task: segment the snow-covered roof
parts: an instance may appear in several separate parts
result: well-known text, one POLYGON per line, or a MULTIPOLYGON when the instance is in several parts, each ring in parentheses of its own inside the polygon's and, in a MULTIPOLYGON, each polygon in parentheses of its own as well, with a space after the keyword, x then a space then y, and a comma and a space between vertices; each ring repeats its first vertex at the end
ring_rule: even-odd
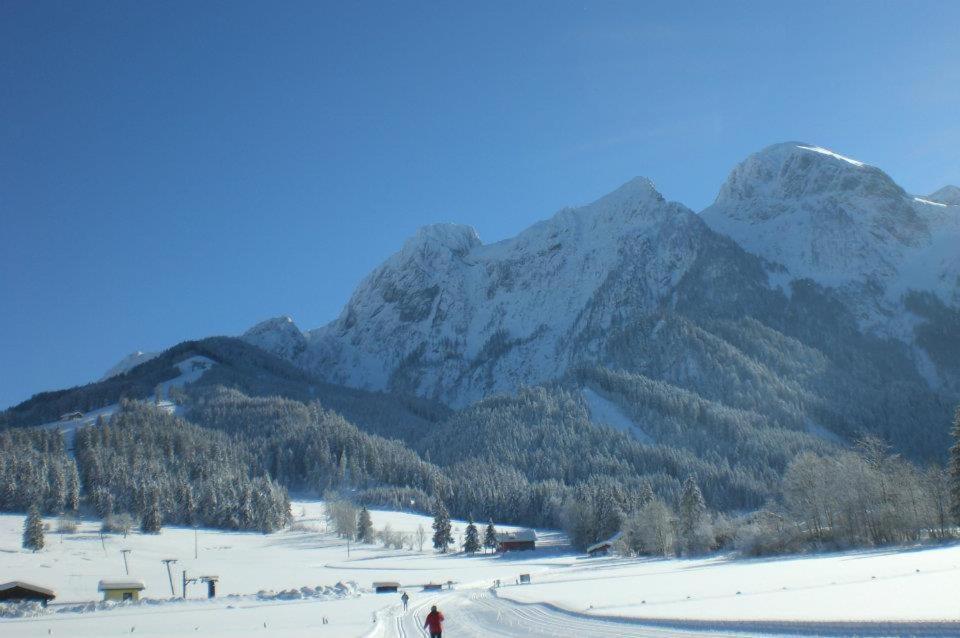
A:
POLYGON ((498 542, 523 541, 530 541, 535 542, 537 539, 535 530, 530 529, 526 529, 509 532, 496 532, 496 538, 498 542))
POLYGON ((388 587, 400 587, 399 582, 389 581, 381 581, 377 582, 374 582, 373 585, 374 588, 388 587))
POLYGON ((51 589, 21 581, 10 581, 0 585, 0 591, 3 591, 15 588, 20 588, 29 590, 52 597, 55 597, 55 592, 51 589))
POLYGON ((618 532, 608 539, 594 544, 586 548, 587 553, 591 553, 595 551, 599 550, 603 548, 612 546, 615 542, 621 538, 622 534, 621 532, 618 532))
POLYGON ((142 579, 125 577, 117 578, 105 578, 100 580, 98 587, 98 591, 125 589, 131 589, 142 590, 146 588, 142 579))

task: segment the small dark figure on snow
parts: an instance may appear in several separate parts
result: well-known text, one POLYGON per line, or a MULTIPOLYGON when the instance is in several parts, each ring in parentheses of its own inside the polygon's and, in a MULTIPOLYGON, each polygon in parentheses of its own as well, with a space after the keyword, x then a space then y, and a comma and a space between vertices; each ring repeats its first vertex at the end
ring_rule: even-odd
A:
POLYGON ((438 611, 437 607, 435 605, 431 607, 431 611, 427 616, 423 627, 429 629, 430 638, 442 638, 442 624, 444 617, 442 613, 438 611))
POLYGON ((410 598, 407 592, 404 592, 401 597, 402 602, 404 611, 407 611, 408 607, 409 600, 410 598))

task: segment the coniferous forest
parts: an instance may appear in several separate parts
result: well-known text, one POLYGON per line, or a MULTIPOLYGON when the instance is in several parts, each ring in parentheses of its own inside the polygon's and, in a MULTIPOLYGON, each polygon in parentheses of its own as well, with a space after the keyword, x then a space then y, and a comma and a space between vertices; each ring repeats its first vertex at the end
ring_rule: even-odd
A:
MULTIPOLYGON (((755 412, 732 410, 644 378, 585 368, 552 385, 523 389, 513 396, 490 397, 457 412, 416 400, 319 384, 286 363, 237 340, 221 339, 184 347, 178 356, 201 352, 219 364, 197 382, 171 394, 176 415, 156 405, 156 398, 114 397, 118 382, 81 388, 73 401, 120 400, 115 414, 76 431, 72 451, 57 430, 10 426, 0 431, 0 509, 24 512, 34 505, 45 514, 87 512, 125 530, 138 523, 145 532, 167 525, 192 525, 270 532, 289 522, 289 493, 332 497, 365 506, 410 509, 433 514, 439 506, 453 517, 565 529, 576 546, 583 547, 621 532, 620 551, 638 554, 694 554, 726 546, 754 554, 797 551, 807 548, 886 544, 953 536, 960 508, 960 447, 937 463, 902 455, 881 437, 866 432, 850 440, 824 438, 789 424, 771 422, 755 412), (592 421, 581 388, 586 387, 620 407, 645 429, 646 439, 592 421)), ((57 394, 56 405, 72 407, 69 391, 57 394)), ((124 387, 146 385, 134 370, 124 387)), ((150 380, 170 362, 146 366, 150 380)), ((30 414, 50 410, 34 400, 27 406, 30 414)), ((25 418, 15 410, 5 416, 8 423, 25 418)), ((359 534, 357 520, 344 526, 359 534)))

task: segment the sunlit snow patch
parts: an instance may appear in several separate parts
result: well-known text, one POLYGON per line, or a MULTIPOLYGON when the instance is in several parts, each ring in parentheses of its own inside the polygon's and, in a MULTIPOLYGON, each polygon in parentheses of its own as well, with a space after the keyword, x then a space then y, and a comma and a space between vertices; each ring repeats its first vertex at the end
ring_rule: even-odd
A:
POLYGON ((654 444, 653 439, 624 413, 619 406, 589 388, 583 388, 582 393, 589 409, 591 420, 597 423, 607 425, 632 435, 641 442, 648 444, 654 444))
POLYGON ((849 163, 856 166, 860 167, 864 166, 864 163, 842 155, 821 147, 803 146, 798 146, 798 148, 830 156, 849 163))

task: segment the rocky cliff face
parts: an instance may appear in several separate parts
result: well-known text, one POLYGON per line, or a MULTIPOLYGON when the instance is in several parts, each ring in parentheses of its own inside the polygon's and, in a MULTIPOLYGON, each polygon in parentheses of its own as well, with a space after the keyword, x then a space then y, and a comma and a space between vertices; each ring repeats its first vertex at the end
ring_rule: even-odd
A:
POLYGON ((639 374, 689 390, 707 398, 795 422, 841 423, 850 416, 835 393, 841 384, 861 402, 878 402, 896 378, 920 393, 960 391, 948 354, 960 346, 937 335, 947 333, 960 305, 960 207, 908 195, 881 170, 810 144, 790 143, 772 146, 748 158, 733 170, 713 205, 699 215, 662 197, 648 180, 639 177, 592 204, 562 211, 513 238, 485 246, 469 226, 433 225, 422 229, 362 282, 338 318, 327 326, 303 334, 288 320, 263 323, 243 337, 337 384, 433 397, 461 407, 489 395, 576 376, 576 371, 595 366, 639 374))

